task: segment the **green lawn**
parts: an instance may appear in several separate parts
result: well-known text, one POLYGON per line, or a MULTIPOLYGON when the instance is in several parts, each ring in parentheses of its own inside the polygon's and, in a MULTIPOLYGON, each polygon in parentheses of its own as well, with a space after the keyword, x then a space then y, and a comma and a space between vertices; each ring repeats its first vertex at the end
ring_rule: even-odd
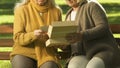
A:
MULTIPOLYGON (((120 0, 98 0, 103 6, 105 9, 108 17, 109 23, 120 23, 120 18, 119 20, 120 16, 120 8, 119 10, 120 4, 120 0)), ((14 4, 13 2, 12 6, 9 7, 11 8, 5 9, 6 8, 8 7, 0 7, 0 8, 4 8, 4 9, 0 9, 0 24, 7 23, 13 23, 14 18, 13 15, 13 4, 14 4)), ((63 11, 63 16, 62 14, 63 18, 64 21, 65 16, 65 14, 67 11, 69 7, 67 6, 66 5, 64 0, 63 1, 59 0, 56 0, 56 3, 61 7, 63 11)), ((7 4, 9 3, 5 4, 6 5, 11 5, 11 4, 7 4)), ((1 6, 5 5, 3 4, 1 5, 0 6, 1 6)), ((11 3, 14 1, 12 0, 12 2, 11 3)), ((1 2, 4 3, 6 2, 1 2)))
POLYGON ((12 68, 9 60, 0 60, 0 68, 12 68))
MULTIPOLYGON (((120 23, 120 18, 119 20, 120 16, 120 8, 119 10, 120 4, 120 0, 98 0, 103 6, 105 9, 108 17, 109 23, 120 23)), ((19 1, 17 0, 0 0, 0 24, 13 23, 14 19, 13 12, 14 2, 19 1)), ((63 17, 63 21, 65 17, 65 14, 69 8, 67 5, 66 7, 65 0, 55 0, 57 4, 61 7, 63 11, 63 16, 62 14, 63 17)), ((10 62, 11 61, 3 60, 5 61, 1 60, 0 61, 0 68, 12 68, 10 62)), ((0 48, 0 51, 10 51, 13 49, 8 47, 6 48, 0 48)), ((120 35, 116 34, 114 34, 115 37, 119 37, 120 39, 120 35)), ((2 37, 1 35, 0 38, 2 37)))
POLYGON ((0 23, 13 23, 14 17, 13 15, 0 15, 0 23))
POLYGON ((120 0, 97 0, 101 3, 120 3, 120 0))

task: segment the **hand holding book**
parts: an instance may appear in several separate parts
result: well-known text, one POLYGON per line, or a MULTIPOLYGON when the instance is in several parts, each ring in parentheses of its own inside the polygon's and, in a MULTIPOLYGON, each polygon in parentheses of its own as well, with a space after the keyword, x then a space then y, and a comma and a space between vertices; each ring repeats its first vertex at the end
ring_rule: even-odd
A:
POLYGON ((81 41, 82 37, 81 33, 78 33, 74 32, 72 33, 68 33, 66 36, 66 40, 70 43, 72 44, 77 42, 81 41))
POLYGON ((40 39, 42 42, 46 42, 49 38, 46 32, 44 33, 42 33, 40 39))
POLYGON ((55 47, 56 46, 61 46, 68 45, 71 43, 69 42, 65 39, 66 34, 74 32, 77 32, 77 28, 78 28, 76 23, 73 21, 55 21, 57 22, 53 22, 51 25, 42 27, 40 29, 47 32, 47 34, 49 38, 49 39, 45 42, 46 46, 50 46, 48 47, 53 46, 55 47))
POLYGON ((49 37, 48 38, 47 32, 40 29, 37 30, 36 31, 35 29, 34 34, 37 38, 39 40, 42 42, 46 42, 47 41, 49 37))

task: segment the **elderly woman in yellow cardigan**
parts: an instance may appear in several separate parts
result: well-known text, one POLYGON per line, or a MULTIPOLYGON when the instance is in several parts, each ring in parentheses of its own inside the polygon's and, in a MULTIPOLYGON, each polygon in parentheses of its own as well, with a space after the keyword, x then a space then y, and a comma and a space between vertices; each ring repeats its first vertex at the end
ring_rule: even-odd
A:
POLYGON ((53 47, 47 47, 45 46, 45 42, 48 38, 48 37, 47 33, 40 29, 40 27, 46 26, 51 24, 51 22, 56 21, 61 21, 61 11, 55 3, 54 0, 22 0, 22 2, 17 5, 16 5, 14 13, 14 35, 13 39, 14 41, 13 50, 11 54, 10 53, 11 58, 12 68, 59 68, 61 67, 58 62, 58 60, 56 56, 56 49, 53 47))

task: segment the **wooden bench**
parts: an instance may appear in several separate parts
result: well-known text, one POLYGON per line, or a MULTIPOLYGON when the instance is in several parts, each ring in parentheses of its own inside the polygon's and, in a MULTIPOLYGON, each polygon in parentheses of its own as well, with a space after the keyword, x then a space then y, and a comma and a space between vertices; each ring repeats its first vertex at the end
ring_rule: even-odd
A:
MULTIPOLYGON (((115 34, 120 34, 120 24, 110 24, 110 27, 114 35, 115 34)), ((117 43, 119 44, 118 48, 119 46, 119 50, 120 48, 120 36, 115 38, 117 43)))
MULTIPOLYGON (((11 25, 0 25, 0 48, 3 47, 12 47, 13 43, 12 37, 13 33, 13 26, 11 25), (6 37, 8 36, 12 36, 10 38, 6 37)), ((9 57, 10 51, 0 51, 0 60, 9 60, 10 58, 9 57)))
MULTIPOLYGON (((7 36, 7 35, 11 35, 11 36, 13 35, 13 26, 12 25, 0 25, 0 49, 1 47, 12 47, 13 44, 13 39, 12 38, 7 38, 5 36, 7 36), (2 36, 4 36, 3 38, 2 36), (2 37, 2 38, 1 37, 2 37)), ((110 27, 113 33, 115 33, 115 34, 120 34, 120 24, 110 24, 110 27)), ((6 52, 5 51, 0 51, 0 60, 9 60, 11 58, 9 57, 10 51, 6 52)), ((115 38, 118 44, 120 45, 120 38, 115 38)), ((66 56, 64 55, 66 57, 66 56)), ((64 58, 63 59, 64 59, 64 58)))

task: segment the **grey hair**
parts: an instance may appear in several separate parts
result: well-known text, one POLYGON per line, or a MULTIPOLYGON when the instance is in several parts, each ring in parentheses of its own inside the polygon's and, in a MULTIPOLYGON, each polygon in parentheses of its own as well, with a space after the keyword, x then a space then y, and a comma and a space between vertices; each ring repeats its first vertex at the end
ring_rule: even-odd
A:
POLYGON ((77 2, 83 2, 88 0, 77 0, 77 2))
POLYGON ((15 9, 20 6, 24 5, 30 2, 30 0, 20 0, 20 1, 16 3, 14 9, 15 9))
POLYGON ((56 6, 55 0, 51 0, 51 4, 54 6, 56 6))
POLYGON ((83 5, 81 4, 89 1, 88 0, 77 0, 77 2, 79 5, 83 5))
MULTIPOLYGON (((18 7, 26 4, 30 2, 30 0, 20 0, 20 1, 16 3, 14 9, 18 7)), ((55 0, 47 0, 51 2, 52 6, 57 6, 55 2, 55 0)))

